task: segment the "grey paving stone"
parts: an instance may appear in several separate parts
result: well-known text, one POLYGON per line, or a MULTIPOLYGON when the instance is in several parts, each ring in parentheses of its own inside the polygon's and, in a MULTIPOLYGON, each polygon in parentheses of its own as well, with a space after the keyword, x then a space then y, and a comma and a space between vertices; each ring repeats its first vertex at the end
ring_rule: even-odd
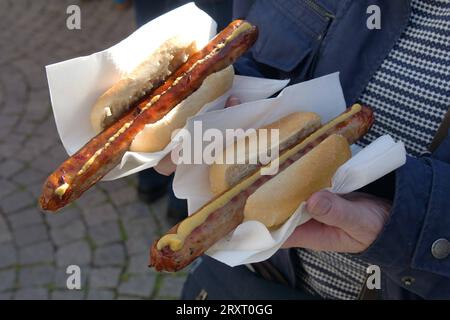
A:
MULTIPOLYGON (((43 65, 38 65, 28 60, 28 63, 24 63, 23 61, 17 62, 18 67, 22 67, 22 69, 28 80, 32 89, 38 89, 44 88, 44 90, 40 90, 36 91, 31 89, 30 98, 28 102, 27 109, 27 113, 33 112, 34 109, 43 109, 42 107, 44 102, 46 102, 45 98, 49 99, 48 94, 47 87, 47 83, 44 70, 43 69, 43 65), (32 103, 36 100, 36 104, 32 103)), ((49 103, 46 104, 49 105, 49 103)))
POLYGON ((138 255, 134 255, 130 257, 128 262, 127 273, 145 273, 152 272, 150 268, 148 267, 149 263, 149 253, 147 249, 147 252, 138 255))
MULTIPOLYGON (((107 200, 106 196, 101 189, 95 186, 94 186, 86 192, 77 201, 77 205, 86 210, 87 211, 91 210, 93 208, 97 209, 100 205, 104 204, 107 200)), ((102 208, 106 211, 108 209, 104 208, 102 208)))
POLYGON ((102 190, 109 194, 120 189, 126 188, 127 187, 131 185, 130 181, 134 180, 133 179, 129 177, 123 177, 125 178, 118 179, 111 181, 101 181, 97 184, 102 190))
POLYGON ((45 180, 45 178, 43 178, 43 179, 33 183, 34 184, 31 184, 26 187, 27 191, 31 194, 37 199, 39 198, 42 193, 42 189, 43 183, 45 180))
POLYGON ((150 237, 157 234, 158 228, 153 218, 149 216, 149 217, 138 218, 133 220, 123 221, 123 223, 127 236, 132 237, 142 236, 143 237, 150 237))
POLYGON ((45 180, 46 177, 47 176, 35 169, 29 168, 26 169, 19 172, 14 175, 13 180, 21 185, 26 187, 31 185, 36 182, 40 182, 41 185, 45 180))
POLYGON ((12 240, 12 236, 11 233, 6 225, 0 225, 0 244, 6 243, 11 241, 12 240))
MULTIPOLYGON (((136 202, 136 190, 127 182, 136 181, 136 177, 105 183, 106 187, 95 187, 72 206, 55 215, 40 215, 37 206, 37 199, 41 192, 43 180, 66 159, 67 155, 59 139, 51 108, 44 65, 101 50, 123 39, 135 28, 132 10, 118 11, 110 0, 89 1, 83 4, 83 12, 88 12, 82 20, 83 32, 73 32, 61 27, 61 19, 55 19, 59 12, 65 12, 68 3, 60 2, 46 5, 38 1, 0 1, 0 23, 8 27, 0 30, 0 42, 8 44, 0 49, 0 269, 0 299, 83 299, 88 292, 90 299, 110 299, 116 296, 115 290, 93 289, 84 292, 65 290, 65 266, 55 268, 56 260, 61 264, 65 262, 82 262, 82 281, 85 288, 93 259, 88 242, 80 238, 81 223, 87 221, 86 225, 94 229, 98 246, 117 240, 117 228, 111 224, 120 218, 113 205, 117 207, 136 202), (112 227, 94 228, 110 223, 112 227), (47 285, 58 289, 47 291, 47 285), (29 21, 33 21, 33 28, 29 27, 29 21), (85 214, 91 209, 92 216, 85 214), (46 30, 36 34, 35 30, 46 30), (125 23, 116 24, 119 20, 125 23), (47 227, 47 238, 44 231, 47 227)), ((125 270, 127 263, 122 245, 121 253, 112 256, 118 269, 125 270)), ((139 217, 147 217, 145 212, 139 217)), ((128 245, 138 242, 130 241, 128 245)), ((102 256, 100 249, 98 256, 102 256)))
POLYGON ((161 230, 159 232, 164 233, 170 229, 173 225, 168 221, 167 216, 168 199, 166 195, 160 199, 149 206, 150 210, 153 215, 157 220, 159 223, 161 230))
MULTIPOLYGON (((32 167, 46 175, 49 175, 54 170, 67 158, 67 154, 65 153, 61 146, 59 146, 59 141, 55 142, 48 138, 44 139, 49 140, 51 144, 58 143, 57 147, 58 153, 53 152, 55 148, 48 149, 43 152, 41 150, 41 154, 36 156, 30 164, 32 167), (47 157, 46 154, 51 154, 51 157, 47 157)), ((23 155, 19 153, 20 157, 27 157, 27 154, 23 155)), ((48 135, 54 135, 54 133, 48 133, 48 135)))
POLYGON ((38 225, 30 226, 18 229, 15 230, 14 235, 14 240, 17 245, 21 247, 37 243, 42 242, 48 239, 47 229, 43 223, 38 225))
POLYGON ((16 250, 12 243, 6 243, 0 245, 0 269, 8 267, 10 267, 16 264, 17 260, 17 255, 16 250))
POLYGON ((4 178, 9 178, 13 176, 24 168, 24 164, 16 160, 9 159, 1 163, 0 164, 0 176, 4 178))
POLYGON ((29 193, 25 191, 21 190, 13 193, 9 195, 2 199, 1 204, 2 209, 6 213, 11 213, 27 207, 33 206, 37 207, 37 202, 36 198, 29 193))
POLYGON ((42 266, 24 267, 20 268, 19 273, 19 286, 23 288, 28 287, 40 286, 45 285, 51 284, 54 280, 55 276, 55 267, 48 265, 40 265, 42 266))
POLYGON ((11 300, 13 297, 13 292, 11 291, 9 292, 4 292, 0 293, 0 301, 5 300, 11 300))
POLYGON ((126 295, 142 297, 149 298, 153 291, 155 283, 156 278, 154 274, 149 274, 147 275, 133 275, 129 276, 126 280, 122 281, 118 289, 118 293, 121 295, 126 295))
POLYGON ((160 213, 165 214, 167 209, 169 200, 167 195, 165 195, 150 205, 151 211, 153 211, 155 213, 160 213))
POLYGON ((2 75, 2 82, 6 89, 6 99, 4 109, 10 108, 14 111, 22 111, 23 106, 27 95, 27 91, 25 79, 21 73, 12 65, 5 66, 7 73, 2 75))
POLYGON ((103 290, 94 289, 90 288, 88 293, 87 298, 89 300, 113 300, 115 296, 115 293, 111 290, 101 289, 103 290))
POLYGON ((95 268, 90 271, 89 282, 89 286, 92 288, 114 288, 118 285, 121 272, 121 268, 105 267, 107 268, 95 268))
POLYGON ((158 297, 164 297, 180 299, 182 291, 186 278, 182 277, 168 275, 164 275, 166 276, 163 276, 162 282, 158 292, 158 297))
MULTIPOLYGON (((26 138, 24 135, 18 134, 10 134, 7 139, 8 143, 14 143, 19 146, 21 146, 26 138)), ((23 171, 27 169, 24 165, 24 167, 13 171, 13 173, 9 174, 7 178, 12 180, 23 171)), ((18 162, 19 167, 20 165, 20 159, 17 159, 14 154, 13 156, 5 157, 10 161, 18 162)), ((23 165, 24 164, 28 163, 25 161, 23 161, 23 165)))
MULTIPOLYGON (((50 137, 54 137, 57 138, 57 137, 54 132, 57 132, 55 121, 53 116, 46 118, 46 121, 41 123, 38 127, 35 132, 35 134, 42 136, 50 137)), ((51 150, 51 152, 52 156, 56 154, 56 159, 52 161, 52 159, 47 159, 52 162, 50 163, 56 165, 57 165, 57 161, 59 161, 61 156, 62 158, 65 154, 65 152, 61 145, 58 146, 51 150)), ((45 163, 42 161, 46 158, 43 157, 42 158, 38 158, 40 164, 44 165, 45 163)), ((60 144, 59 139, 57 140, 58 144, 60 144)))
MULTIPOLYGON (((31 101, 27 106, 27 110, 24 118, 22 119, 28 122, 39 123, 46 119, 48 117, 49 113, 49 112, 48 108, 34 108, 36 107, 38 103, 44 105, 49 105, 50 101, 41 102, 35 101, 31 101)), ((36 131, 37 126, 34 126, 32 132, 36 131)))
MULTIPOLYGON (((7 127, 4 127, 0 128, 0 141, 2 141, 2 142, 6 140, 7 142, 7 137, 11 134, 12 130, 12 128, 7 127)), ((2 94, 1 89, 0 88, 0 98, 2 94)), ((1 101, 0 99, 0 103, 2 103, 1 101)), ((1 69, 0 71, 1 73, 1 69)))
POLYGON ((150 249, 151 243, 152 245, 152 240, 156 238, 156 235, 152 236, 153 235, 150 235, 146 237, 139 236, 133 237, 128 237, 128 238, 125 243, 128 255, 132 255, 144 253, 148 253, 150 249))
POLYGON ((15 277, 16 277, 16 273, 14 269, 9 269, 5 270, 0 270, 0 292, 3 291, 10 289, 14 287, 15 277))
POLYGON ((107 244, 120 241, 121 239, 121 232, 119 226, 118 221, 107 222, 102 224, 96 225, 90 228, 89 229, 89 235, 94 242, 96 246, 101 246, 107 244))
POLYGON ((16 300, 47 300, 49 297, 48 289, 42 288, 24 288, 16 291, 14 298, 16 300))
POLYGON ((114 221, 118 219, 117 212, 111 204, 108 203, 97 207, 91 207, 86 209, 83 215, 86 222, 88 226, 93 226, 101 224, 110 221, 114 221))
POLYGON ((51 299, 54 300, 80 300, 84 299, 85 293, 84 291, 80 290, 71 290, 67 289, 65 290, 56 290, 51 293, 51 299))
MULTIPOLYGON (((61 289, 67 289, 67 282, 68 278, 71 274, 66 274, 67 266, 63 266, 65 267, 59 267, 57 268, 55 273, 53 286, 56 288, 61 289)), ((90 267, 88 266, 79 266, 80 268, 80 272, 81 280, 80 278, 81 289, 83 289, 87 287, 87 280, 90 274, 90 267)))
MULTIPOLYGON (((26 60, 17 61, 16 65, 23 70, 22 72, 24 73, 31 88, 30 97, 28 104, 34 99, 38 102, 43 102, 45 97, 40 98, 38 94, 36 97, 36 93, 49 93, 44 91, 47 87, 47 83, 45 75, 45 71, 43 70, 43 66, 35 63, 30 59, 26 60), (34 90, 36 89, 42 89, 40 90, 34 90)), ((27 113, 32 111, 30 106, 27 107, 27 113)), ((36 105, 37 108, 42 108, 42 105, 36 105)))
MULTIPOLYGON (((15 134, 10 134, 7 139, 8 139, 9 142, 11 142, 15 143, 19 145, 22 145, 26 139, 26 135, 18 133, 13 133, 15 134)), ((10 178, 14 178, 17 175, 24 170, 18 170, 14 175, 10 176, 10 178)), ((18 160, 13 158, 15 157, 12 157, 13 162, 18 160)), ((14 129, 16 128, 15 126, 14 129)), ((24 163, 26 163, 25 161, 24 163)))
POLYGON ((124 248, 122 244, 114 244, 103 247, 97 248, 94 254, 94 266, 122 266, 125 261, 125 255, 124 248))
POLYGON ((53 243, 57 245, 57 246, 61 246, 74 241, 82 239, 86 234, 86 229, 83 222, 80 220, 76 220, 71 223, 64 226, 56 227, 51 228, 50 233, 53 243))
POLYGON ((77 208, 72 206, 73 207, 68 207, 60 209, 62 210, 54 214, 45 214, 44 216, 46 221, 50 226, 52 228, 58 228, 64 226, 73 222, 81 219, 81 216, 80 209, 77 208))
POLYGON ((14 128, 17 123, 20 119, 20 115, 21 111, 19 106, 18 105, 15 109, 12 101, 8 101, 8 99, 12 99, 10 94, 8 98, 8 93, 5 101, 1 110, 0 125, 3 128, 14 128))
POLYGON ((118 211, 121 219, 125 222, 125 221, 129 221, 135 219, 145 218, 149 218, 151 213, 148 206, 142 202, 140 201, 136 201, 131 203, 130 204, 119 207, 118 211))
MULTIPOLYGON (((7 141, 2 141, 4 142, 0 143, 0 158, 12 157, 14 155, 21 149, 21 146, 13 142, 7 141)), ((1 120, 1 115, 0 118, 1 120)))
POLYGON ((18 187, 14 184, 7 180, 2 178, 0 178, 0 199, 9 194, 10 194, 16 190, 17 190, 18 187))
POLYGON ((59 247, 56 253, 56 262, 58 267, 66 267, 70 265, 74 265, 83 266, 88 265, 91 261, 91 250, 88 244, 85 240, 81 240, 64 246, 59 247))
MULTIPOLYGON (((3 127, 1 128, 0 129, 0 140, 2 141, 7 139, 7 138, 11 133, 12 129, 8 127, 7 128, 3 127)), ((6 155, 4 155, 0 158, 3 162, 6 158, 6 155)), ((0 90, 0 94, 1 96, 1 92, 0 90)), ((0 102, 1 104, 1 100, 0 102)))
POLYGON ((137 198, 137 191, 135 187, 128 185, 126 185, 126 186, 118 188, 117 189, 110 192, 109 193, 110 198, 113 203, 117 206, 121 206, 128 203, 132 203, 136 202, 137 198))
POLYGON ((43 224, 43 214, 36 208, 32 208, 7 216, 8 220, 13 229, 15 229, 32 226, 33 225, 39 225, 43 224))
POLYGON ((52 262, 54 259, 54 253, 52 244, 48 241, 24 247, 19 250, 19 263, 22 265, 40 263, 52 262))
POLYGON ((37 125, 32 122, 28 121, 24 121, 22 120, 15 126, 14 131, 15 132, 28 135, 34 132, 36 126, 37 125))
MULTIPOLYGON (((28 162, 32 165, 38 158, 44 158, 48 161, 53 160, 51 159, 57 156, 52 152, 52 150, 48 151, 46 150, 51 147, 55 143, 50 139, 40 139, 37 142, 34 138, 29 140, 27 140, 20 150, 20 151, 15 154, 15 158, 20 160, 24 162, 28 162), (51 157, 47 156, 51 154, 51 157), (29 160, 33 159, 33 161, 29 160)), ((35 168, 37 167, 32 166, 35 168)))
POLYGON ((142 300, 143 298, 134 297, 130 296, 123 295, 119 295, 117 298, 117 300, 142 300))
POLYGON ((10 231, 9 233, 9 228, 7 224, 5 219, 0 214, 0 244, 3 243, 11 241, 12 237, 10 231))

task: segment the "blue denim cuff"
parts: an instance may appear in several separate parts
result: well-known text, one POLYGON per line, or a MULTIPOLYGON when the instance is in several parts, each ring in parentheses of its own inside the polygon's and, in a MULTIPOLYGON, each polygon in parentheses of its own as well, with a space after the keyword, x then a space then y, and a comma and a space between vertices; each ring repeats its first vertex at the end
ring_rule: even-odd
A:
POLYGON ((429 160, 419 159, 408 157, 406 163, 396 171, 396 181, 394 201, 389 219, 384 228, 378 237, 370 247, 358 256, 362 259, 371 263, 387 268, 404 269, 410 266, 422 228, 427 211, 432 180, 432 170, 429 160))
POLYGON ((438 258, 433 256, 432 251, 433 243, 440 239, 450 241, 450 164, 442 162, 438 160, 430 161, 433 175, 432 180, 430 199, 420 236, 418 240, 415 253, 412 262, 412 268, 444 276, 450 278, 450 254, 445 257, 438 258))
POLYGON ((405 289, 425 298, 450 298, 450 256, 443 259, 438 259, 433 256, 431 249, 434 242, 438 239, 445 238, 450 240, 450 164, 429 158, 417 159, 408 157, 406 164, 396 171, 396 190, 394 201, 389 220, 375 242, 366 250, 356 256, 369 263, 379 265, 386 276, 405 289))

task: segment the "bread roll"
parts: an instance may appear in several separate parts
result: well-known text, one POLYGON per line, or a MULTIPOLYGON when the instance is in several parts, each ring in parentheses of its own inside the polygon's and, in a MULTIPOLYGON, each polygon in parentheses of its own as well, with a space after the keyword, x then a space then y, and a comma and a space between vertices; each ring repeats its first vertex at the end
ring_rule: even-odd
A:
POLYGON ((115 122, 127 109, 141 98, 152 89, 160 85, 171 73, 182 65, 191 55, 197 51, 195 42, 184 41, 177 37, 166 41, 142 63, 103 94, 96 102, 93 107, 91 114, 91 123, 96 133, 100 132, 106 127, 115 122))
POLYGON ((256 220, 261 222, 269 228, 278 226, 287 220, 301 203, 306 200, 315 192, 331 186, 331 180, 337 169, 351 157, 351 151, 346 139, 342 136, 338 135, 331 135, 321 143, 305 155, 267 182, 263 184, 259 189, 248 198, 244 210, 244 220, 256 220))
MULTIPOLYGON (((320 117, 316 113, 308 112, 294 112, 276 121, 258 129, 279 129, 279 142, 280 151, 307 136, 320 127, 320 117)), ((224 160, 222 164, 216 163, 211 165, 209 175, 211 191, 215 194, 219 194, 226 190, 230 187, 255 170, 259 166, 256 164, 249 164, 250 160, 258 155, 267 153, 267 149, 262 151, 257 154, 249 154, 249 139, 246 139, 245 150, 245 164, 225 164, 224 160)), ((236 156, 238 149, 238 144, 236 141, 234 144, 225 149, 223 153, 218 155, 216 159, 226 159, 226 154, 233 151, 236 156)), ((270 143, 270 137, 267 142, 270 143)))
POLYGON ((232 66, 226 68, 207 77, 202 84, 200 88, 184 100, 174 108, 160 120, 152 124, 148 124, 135 138, 131 145, 130 150, 137 152, 154 152, 163 150, 171 140, 172 132, 177 129, 181 128, 185 125, 187 118, 196 115, 204 105, 218 98, 231 88, 234 77, 234 70, 232 66))

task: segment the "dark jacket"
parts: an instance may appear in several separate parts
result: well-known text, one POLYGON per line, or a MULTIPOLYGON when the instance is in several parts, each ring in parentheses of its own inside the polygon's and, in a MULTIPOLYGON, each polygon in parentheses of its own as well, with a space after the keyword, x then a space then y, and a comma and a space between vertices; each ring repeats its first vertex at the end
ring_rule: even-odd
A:
MULTIPOLYGON (((250 52, 236 63, 237 73, 255 76, 277 78, 291 78, 294 83, 338 71, 348 106, 357 101, 369 81, 400 37, 408 23, 410 12, 410 0, 247 0, 235 1, 235 17, 245 18, 259 27, 260 33, 259 39, 250 52), (369 5, 378 5, 381 9, 381 30, 369 30, 366 26, 368 15, 366 11, 369 5)), ((450 298, 450 255, 437 258, 432 253, 432 245, 440 238, 440 253, 445 252, 450 240, 450 139, 447 132, 446 138, 434 153, 420 158, 408 157, 405 165, 397 170, 395 174, 377 181, 371 192, 378 195, 383 194, 394 201, 390 219, 377 239, 366 251, 356 256, 370 263, 380 265, 382 272, 382 281, 381 297, 387 299, 450 298), (386 195, 386 189, 392 191, 386 195)), ((291 285, 296 285, 290 251, 281 250, 272 260, 290 281, 291 285)))

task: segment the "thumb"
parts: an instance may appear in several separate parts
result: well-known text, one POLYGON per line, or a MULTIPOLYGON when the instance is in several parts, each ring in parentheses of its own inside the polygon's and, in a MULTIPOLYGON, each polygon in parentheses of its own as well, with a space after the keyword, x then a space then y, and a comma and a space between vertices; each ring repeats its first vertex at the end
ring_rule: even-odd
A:
POLYGON ((307 212, 316 220, 330 226, 334 226, 343 229, 352 229, 359 216, 360 207, 356 204, 328 191, 319 191, 311 196, 307 201, 306 206, 307 212))

